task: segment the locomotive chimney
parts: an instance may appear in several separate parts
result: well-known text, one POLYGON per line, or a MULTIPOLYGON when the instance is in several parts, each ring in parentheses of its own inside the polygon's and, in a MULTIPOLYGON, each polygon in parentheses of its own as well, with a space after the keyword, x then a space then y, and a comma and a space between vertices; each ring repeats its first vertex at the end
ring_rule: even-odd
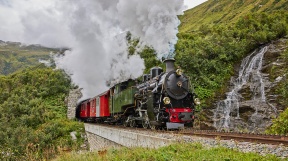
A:
POLYGON ((175 59, 166 59, 167 60, 164 60, 165 65, 166 63, 166 72, 174 71, 175 69, 174 65, 175 59))

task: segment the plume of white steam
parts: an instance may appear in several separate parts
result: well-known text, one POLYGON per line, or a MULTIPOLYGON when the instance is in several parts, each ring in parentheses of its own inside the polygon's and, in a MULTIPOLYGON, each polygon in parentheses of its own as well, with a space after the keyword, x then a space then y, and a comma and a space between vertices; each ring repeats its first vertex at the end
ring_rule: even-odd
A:
POLYGON ((118 78, 126 79, 140 76, 144 68, 143 60, 137 55, 130 58, 128 57, 127 48, 127 44, 124 39, 120 40, 124 43, 120 43, 116 36, 122 31, 117 27, 118 25, 117 12, 115 12, 117 1, 83 1, 73 0, 73 6, 63 6, 64 10, 70 20, 68 21, 72 35, 76 38, 75 43, 70 52, 66 53, 64 57, 57 58, 56 61, 57 67, 65 69, 70 75, 75 84, 79 85, 83 90, 83 98, 95 96, 95 94, 101 93, 105 90, 107 90, 106 82, 112 80, 122 81, 118 78), (138 65, 131 68, 130 65, 136 62, 138 65))
POLYGON ((178 24, 179 26, 180 22, 177 15, 183 15, 184 5, 184 0, 124 0, 120 0, 117 6, 117 9, 119 13, 120 26, 130 31, 132 35, 140 38, 141 42, 145 45, 152 46, 157 53, 157 56, 160 60, 162 57, 167 58, 167 56, 173 54, 175 49, 174 47, 177 42, 178 24))
POLYGON ((25 1, 13 0, 0 4, 0 19, 3 20, 0 29, 0 35, 4 36, 4 39, 17 40, 28 43, 38 43, 52 47, 58 46, 66 46, 71 48, 71 51, 66 51, 65 56, 55 58, 57 67, 63 69, 71 75, 72 81, 82 89, 83 98, 92 97, 108 89, 105 85, 108 81, 113 83, 140 76, 144 68, 143 60, 138 55, 128 56, 125 36, 118 36, 125 31, 129 31, 141 41, 143 45, 148 45, 154 48, 158 54, 158 58, 165 57, 165 54, 173 53, 176 42, 179 22, 177 15, 182 14, 184 0, 105 0, 62 0, 64 1, 51 0, 48 2, 43 2, 39 0, 27 0, 25 1), (13 18, 4 19, 3 15, 9 15, 13 18), (12 27, 5 26, 5 24, 9 25, 12 27))
POLYGON ((75 0, 73 2, 74 6, 63 7, 66 13, 70 13, 68 20, 69 19, 74 20, 68 22, 70 27, 71 32, 76 38, 75 43, 72 50, 63 57, 56 59, 57 66, 64 69, 71 74, 71 77, 75 84, 79 85, 83 90, 83 97, 91 97, 108 89, 106 85, 107 81, 111 83, 117 83, 132 78, 136 78, 140 76, 144 68, 143 60, 137 54, 129 57, 127 51, 128 47, 124 36, 122 37, 118 36, 122 31, 119 27, 119 19, 117 18, 116 5, 118 1, 81 1, 75 0))

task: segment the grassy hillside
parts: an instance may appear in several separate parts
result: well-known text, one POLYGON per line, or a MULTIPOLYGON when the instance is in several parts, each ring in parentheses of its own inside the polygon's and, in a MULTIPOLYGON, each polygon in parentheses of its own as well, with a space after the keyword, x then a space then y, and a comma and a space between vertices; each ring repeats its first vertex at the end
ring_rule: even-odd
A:
POLYGON ((179 40, 176 46, 176 59, 178 64, 191 76, 197 92, 202 99, 214 97, 216 90, 219 96, 219 89, 223 87, 225 92, 225 87, 223 86, 234 73, 234 68, 235 64, 240 62, 245 56, 253 50, 261 46, 270 42, 286 36, 288 32, 288 12, 274 12, 269 14, 265 13, 249 14, 244 17, 238 19, 235 24, 228 25, 224 24, 220 24, 216 25, 203 27, 196 32, 190 33, 183 32, 178 34, 179 40))
POLYGON ((251 13, 260 13, 264 12, 269 13, 276 11, 288 11, 288 0, 232 0, 234 1, 228 0, 208 0, 208 1, 190 10, 186 11, 184 15, 180 17, 182 23, 180 26, 180 32, 191 32, 196 31, 203 26, 207 25, 211 26, 215 25, 224 24, 231 25, 237 22, 240 18, 245 16, 251 13))
POLYGON ((22 45, 21 43, 9 42, 5 42, 0 40, 0 74, 5 75, 7 75, 16 71, 24 69, 28 67, 33 66, 39 64, 39 60, 47 60, 50 58, 49 55, 51 52, 56 53, 60 51, 61 50, 57 49, 49 48, 38 45, 22 45))
MULTIPOLYGON (((185 12, 180 18, 182 22, 178 36, 179 38, 176 48, 176 63, 184 69, 192 79, 196 92, 202 100, 202 108, 214 108, 214 102, 222 98, 227 90, 229 80, 232 75, 236 74, 238 66, 242 59, 252 51, 264 45, 278 40, 282 38, 287 38, 288 30, 288 1, 284 0, 259 0, 255 1, 249 0, 237 0, 233 1, 227 0, 209 0, 203 4, 185 12)), ((278 94, 282 97, 278 97, 276 101, 280 103, 283 109, 288 107, 287 103, 288 97, 286 88, 288 83, 288 79, 284 78, 278 85, 274 87, 275 94, 278 94)), ((286 125, 283 121, 288 117, 284 114, 275 122, 275 126, 268 132, 276 133, 287 134, 286 125)), ((288 75, 288 65, 283 65, 281 70, 274 70, 278 67, 272 67, 268 72, 272 80, 279 76, 288 75)), ((282 60, 287 59, 287 49, 285 52, 279 54, 269 55, 276 59, 282 60)), ((208 121, 206 116, 211 115, 207 109, 205 114, 200 117, 201 121, 208 121)), ((288 48, 288 44, 283 44, 282 49, 288 48)), ((287 109, 285 113, 288 113, 287 109)))

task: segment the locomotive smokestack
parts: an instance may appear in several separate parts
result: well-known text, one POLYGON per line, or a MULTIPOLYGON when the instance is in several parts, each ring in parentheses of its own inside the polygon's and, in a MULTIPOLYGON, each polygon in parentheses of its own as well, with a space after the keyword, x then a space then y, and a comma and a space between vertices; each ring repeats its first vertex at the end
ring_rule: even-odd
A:
POLYGON ((166 59, 167 60, 164 60, 165 65, 166 63, 166 72, 174 71, 175 69, 174 65, 175 59, 166 59))

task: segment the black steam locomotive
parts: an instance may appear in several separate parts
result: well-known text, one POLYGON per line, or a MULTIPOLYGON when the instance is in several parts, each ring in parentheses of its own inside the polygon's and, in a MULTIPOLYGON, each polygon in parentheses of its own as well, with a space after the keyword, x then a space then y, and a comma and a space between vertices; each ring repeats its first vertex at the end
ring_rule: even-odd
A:
POLYGON ((86 100, 82 102, 77 106, 76 117, 85 121, 115 123, 119 123, 124 125, 133 127, 140 126, 153 129, 158 128, 176 129, 183 128, 186 126, 193 127, 195 105, 200 104, 200 102, 193 91, 192 91, 189 78, 185 76, 180 68, 175 70, 174 65, 174 59, 168 59, 164 61, 166 65, 166 73, 159 67, 155 67, 150 70, 150 74, 144 74, 142 83, 138 84, 135 80, 129 80, 118 84, 110 88, 111 89, 91 99, 86 100))

